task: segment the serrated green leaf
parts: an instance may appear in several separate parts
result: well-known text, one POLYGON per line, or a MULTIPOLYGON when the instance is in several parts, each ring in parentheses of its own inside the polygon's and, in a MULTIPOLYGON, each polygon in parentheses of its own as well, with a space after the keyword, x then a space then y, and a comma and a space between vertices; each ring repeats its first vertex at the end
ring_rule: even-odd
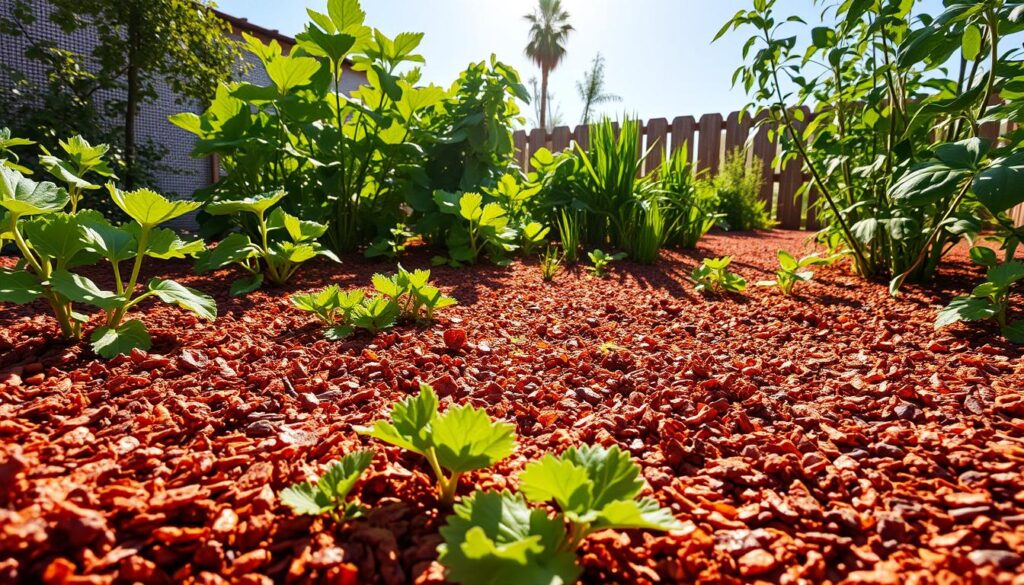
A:
POLYGON ((257 254, 258 250, 248 237, 239 233, 231 233, 214 247, 199 254, 195 264, 196 271, 202 273, 222 268, 234 263, 239 263, 257 254))
POLYGON ((485 410, 467 405, 451 407, 430 423, 429 439, 436 451, 438 461, 442 467, 452 472, 461 473, 490 466, 511 454, 515 447, 515 426, 509 423, 493 422, 485 410))
POLYGON ((153 227, 186 214, 199 208, 202 204, 194 201, 178 200, 172 201, 154 191, 147 189, 143 189, 127 192, 119 190, 109 183, 108 189, 114 202, 130 217, 145 227, 153 227))
POLYGON ((365 13, 361 8, 358 0, 328 0, 328 14, 333 24, 338 31, 345 31, 354 27, 358 27, 362 26, 365 20, 365 13))
POLYGON ((66 270, 57 270, 51 275, 50 285, 55 291, 72 301, 89 304, 107 310, 112 310, 118 308, 124 304, 124 298, 114 292, 102 290, 91 280, 86 277, 72 273, 66 270))
POLYGON ((148 290, 163 301, 190 311, 202 318, 210 320, 216 319, 217 309, 215 299, 197 290, 182 285, 172 280, 152 279, 148 285, 148 290))
POLYGON ((593 530, 604 529, 639 529, 668 531, 681 529, 683 525, 672 514, 668 509, 661 507, 655 500, 647 498, 636 500, 618 500, 610 503, 601 509, 593 526, 593 530))
POLYGON ((591 490, 593 485, 589 478, 586 469, 567 459, 557 457, 547 453, 541 460, 528 463, 519 477, 520 489, 529 502, 544 503, 555 500, 562 511, 572 511, 581 515, 590 511, 592 496, 591 490))
POLYGON ((390 422, 382 420, 377 421, 372 428, 359 430, 360 433, 376 438, 390 444, 424 455, 432 446, 428 436, 428 427, 437 415, 438 399, 432 387, 426 384, 420 384, 420 391, 417 395, 408 397, 395 405, 390 414, 390 422))
POLYGON ((324 337, 331 341, 339 341, 351 336, 355 331, 354 327, 347 325, 335 325, 324 330, 324 337))
POLYGON ((47 214, 61 211, 69 203, 69 198, 65 190, 61 189, 51 182, 37 182, 25 177, 18 171, 8 167, 0 165, 0 206, 6 209, 14 216, 26 216, 47 214))
POLYGON ((240 199, 215 201, 207 204, 204 210, 213 215, 230 215, 241 212, 256 214, 262 214, 278 203, 286 194, 284 190, 269 192, 253 196, 240 199))
POLYGON ((1016 261, 1009 261, 989 268, 987 272, 987 279, 997 286, 1003 289, 1007 288, 1012 284, 1024 278, 1024 262, 1016 261))
POLYGON ((35 251, 64 267, 77 254, 86 249, 85 233, 77 217, 63 212, 39 217, 32 221, 23 224, 24 233, 35 251))
POLYGON ((82 212, 78 214, 83 232, 83 243, 86 249, 110 261, 117 262, 135 257, 137 250, 137 242, 133 234, 127 229, 114 226, 99 214, 83 217, 86 212, 82 212))
POLYGON ((309 482, 301 482, 290 486, 282 490, 279 495, 281 503, 291 508, 294 513, 300 515, 319 515, 332 509, 331 503, 325 494, 319 490, 317 486, 309 482))
POLYGON ((464 193, 459 200, 459 214, 465 219, 472 221, 478 221, 482 212, 481 210, 482 196, 477 193, 464 193))
POLYGON ((151 346, 151 339, 147 330, 140 320, 129 320, 115 328, 109 327, 101 327, 96 329, 90 337, 91 346, 95 353, 106 359, 112 358, 117 355, 130 353, 132 349, 148 350, 151 346))
POLYGON ((277 89, 279 96, 287 96, 292 89, 308 85, 316 72, 320 69, 320 63, 312 57, 290 56, 277 57, 265 64, 266 73, 277 89))
MULTIPOLYGON (((174 231, 166 228, 152 228, 149 234, 145 252, 147 256, 160 259, 182 259, 195 256, 206 250, 205 243, 200 239, 185 241, 174 231)), ((137 224, 130 224, 127 228, 138 242, 141 229, 137 224)))
POLYGON ((15 270, 0 268, 0 302, 8 302, 18 304, 25 304, 33 301, 41 297, 44 291, 43 287, 36 276, 24 270, 15 270))
POLYGON ((1002 328, 1002 333, 1005 338, 1011 342, 1017 344, 1024 344, 1024 319, 1021 319, 1009 324, 1002 328))
POLYGON ((239 296, 244 295, 259 289, 262 285, 264 279, 263 274, 259 273, 237 279, 232 282, 229 292, 230 296, 239 296))
POLYGON ((975 321, 988 319, 994 317, 997 312, 996 307, 987 299, 962 296, 954 298, 949 305, 942 309, 939 313, 934 325, 936 329, 946 326, 959 321, 975 321))
POLYGON ((349 493, 373 460, 374 453, 370 450, 360 450, 346 455, 340 460, 332 463, 317 483, 319 490, 327 495, 329 499, 339 505, 347 498, 349 493))
POLYGON ((640 476, 640 468, 627 453, 621 451, 617 445, 608 448, 598 445, 582 445, 568 449, 563 453, 562 458, 570 461, 586 470, 588 476, 593 484, 592 497, 592 509, 600 510, 613 501, 631 499, 638 494, 645 484, 640 476))

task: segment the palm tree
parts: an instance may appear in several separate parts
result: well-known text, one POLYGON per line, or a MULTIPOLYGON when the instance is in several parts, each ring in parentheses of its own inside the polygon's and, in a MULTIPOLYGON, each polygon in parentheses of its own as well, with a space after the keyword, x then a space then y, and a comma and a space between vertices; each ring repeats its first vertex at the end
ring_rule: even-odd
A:
POLYGON ((541 88, 540 127, 546 128, 548 87, 549 74, 560 64, 566 54, 565 43, 573 27, 568 23, 569 13, 562 8, 561 0, 538 0, 538 5, 534 12, 523 17, 531 23, 529 42, 525 50, 526 55, 541 68, 541 88))
POLYGON ((605 93, 604 72, 604 58, 599 52, 593 61, 590 71, 584 74, 583 80, 577 82, 576 86, 578 94, 584 105, 582 120, 583 125, 589 124, 591 110, 598 105, 613 102, 619 102, 623 99, 616 94, 605 93))

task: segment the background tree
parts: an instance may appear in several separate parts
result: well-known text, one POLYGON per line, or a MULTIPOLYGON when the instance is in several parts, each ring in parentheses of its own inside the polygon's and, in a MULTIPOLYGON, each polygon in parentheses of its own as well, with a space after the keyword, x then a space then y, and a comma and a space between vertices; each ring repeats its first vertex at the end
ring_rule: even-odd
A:
POLYGON ((589 123, 591 114, 594 107, 602 104, 623 101, 620 96, 605 92, 605 83, 604 74, 605 64, 603 56, 598 52, 594 59, 590 70, 584 74, 583 80, 577 82, 576 86, 578 94, 584 105, 581 123, 585 125, 589 123))
POLYGON ((540 113, 540 127, 547 128, 547 106, 549 74, 561 63, 566 53, 565 44, 570 32, 574 30, 568 21, 570 17, 569 13, 563 9, 560 0, 539 0, 535 12, 524 16, 531 24, 530 39, 525 50, 526 55, 541 68, 540 113))
MULTIPOLYGON (((210 0, 13 0, 5 14, 0 14, 0 34, 22 36, 28 41, 26 58, 43 63, 47 73, 47 98, 42 100, 26 91, 11 97, 20 104, 6 104, 4 110, 15 110, 25 117, 32 109, 49 113, 55 95, 65 107, 61 110, 73 118, 90 112, 89 121, 108 128, 80 128, 81 124, 71 124, 84 135, 108 142, 115 137, 115 164, 126 188, 131 188, 145 176, 147 169, 138 167, 139 151, 136 123, 141 106, 156 99, 158 82, 165 81, 180 102, 186 99, 209 100, 220 81, 230 80, 235 70, 240 53, 237 43, 228 36, 230 25, 216 16, 210 0), (48 14, 50 20, 68 34, 90 28, 96 41, 90 54, 78 54, 53 42, 34 38, 31 31, 38 14, 48 14), (117 90, 115 98, 100 103, 95 97, 106 90, 117 90), (109 136, 110 126, 121 136, 109 136)), ((25 82, 27 77, 14 75, 14 79, 25 82)))
POLYGON ((549 90, 546 95, 544 101, 541 97, 538 81, 535 77, 531 77, 528 82, 531 89, 531 103, 533 107, 533 113, 532 126, 535 128, 543 128, 549 132, 555 127, 563 124, 563 117, 559 106, 555 99, 553 93, 549 90), (547 122, 542 125, 541 107, 542 100, 546 105, 546 114, 543 119, 547 122))

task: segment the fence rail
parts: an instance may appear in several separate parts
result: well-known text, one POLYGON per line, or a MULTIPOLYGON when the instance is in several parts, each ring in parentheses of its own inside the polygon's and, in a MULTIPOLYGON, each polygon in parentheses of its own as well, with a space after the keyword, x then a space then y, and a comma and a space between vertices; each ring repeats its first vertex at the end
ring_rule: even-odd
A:
MULTIPOLYGON (((733 112, 725 116, 715 113, 699 116, 679 116, 670 121, 665 118, 654 118, 643 123, 640 134, 641 151, 655 146, 644 165, 643 174, 652 173, 666 157, 688 144, 688 156, 698 172, 712 176, 717 175, 726 154, 737 148, 744 148, 750 142, 749 152, 761 161, 761 198, 780 228, 816 230, 821 227, 816 215, 818 194, 814 188, 800 190, 810 179, 799 160, 791 159, 781 168, 777 168, 774 162, 779 149, 777 138, 770 137, 769 126, 754 127, 752 118, 733 112)), ((532 154, 542 147, 558 152, 568 149, 575 141, 585 148, 588 143, 589 126, 581 125, 572 129, 561 125, 548 132, 542 129, 515 131, 514 142, 520 167, 528 171, 532 154)), ((980 129, 981 136, 994 140, 1002 133, 999 123, 985 123, 980 129)), ((1024 204, 1012 209, 1010 214, 1018 225, 1024 225, 1024 204)), ((810 120, 809 112, 805 112, 804 120, 810 120)))

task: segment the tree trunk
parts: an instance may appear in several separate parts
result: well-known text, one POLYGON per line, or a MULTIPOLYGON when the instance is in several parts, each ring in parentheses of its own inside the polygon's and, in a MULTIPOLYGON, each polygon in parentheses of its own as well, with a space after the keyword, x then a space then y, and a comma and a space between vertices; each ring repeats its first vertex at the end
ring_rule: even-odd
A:
POLYGON ((138 41, 139 29, 137 7, 133 6, 131 15, 126 33, 128 41, 127 70, 127 81, 126 104, 124 126, 124 149, 125 171, 124 183, 126 190, 134 189, 136 154, 136 122, 139 98, 138 41))
POLYGON ((548 82, 549 72, 546 67, 541 70, 542 77, 541 88, 540 118, 539 122, 542 129, 547 130, 547 120, 548 82))

